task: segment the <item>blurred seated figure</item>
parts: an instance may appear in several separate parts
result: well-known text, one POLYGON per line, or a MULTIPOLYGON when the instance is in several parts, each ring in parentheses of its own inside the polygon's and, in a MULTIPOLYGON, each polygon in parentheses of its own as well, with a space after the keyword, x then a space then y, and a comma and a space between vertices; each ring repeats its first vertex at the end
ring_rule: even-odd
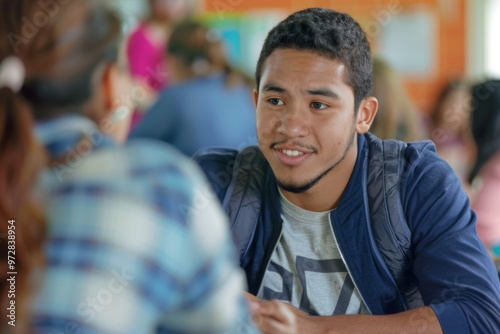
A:
MULTIPOLYGON (((130 91, 130 75, 119 54, 122 27, 120 20, 97 1, 76 1, 59 6, 50 21, 28 40, 16 44, 2 39, 0 45, 0 195, 1 243, 6 264, 7 249, 13 250, 8 268, 2 267, 0 301, 4 311, 10 306, 9 316, 0 326, 1 333, 192 333, 254 332, 243 295, 244 277, 236 262, 234 248, 227 229, 227 219, 197 166, 165 143, 144 140, 132 141, 123 146, 114 141, 116 130, 129 127, 130 115, 117 103, 119 96, 130 91), (36 137, 32 114, 38 123, 36 137), (15 285, 15 295, 8 293, 15 285)), ((0 12, 6 17, 0 21, 0 35, 18 38, 25 29, 23 18, 42 12, 38 0, 0 0, 0 12)))
POLYGON ((193 13, 197 0, 143 0, 148 3, 149 11, 148 16, 133 30, 128 38, 126 50, 128 61, 132 76, 136 84, 141 91, 141 97, 137 102, 138 106, 133 115, 131 129, 135 128, 141 121, 145 113, 157 99, 158 92, 169 85, 169 62, 164 56, 164 51, 174 25, 182 21, 193 13))
POLYGON ((433 109, 430 114, 430 123, 431 138, 435 144, 439 155, 450 164, 464 185, 467 184, 467 178, 474 155, 474 150, 471 151, 470 121, 470 86, 465 80, 452 80, 443 88, 433 109))
POLYGON ((421 116, 408 95, 398 74, 391 66, 384 61, 378 58, 374 58, 373 63, 373 90, 372 95, 377 98, 379 105, 377 114, 369 131, 382 139, 396 139, 408 142, 425 139, 425 133, 421 116))
POLYGON ((168 56, 171 66, 173 85, 162 92, 157 102, 149 111, 139 126, 131 133, 131 138, 143 137, 158 139, 173 145, 186 155, 190 156, 201 148, 212 146, 221 146, 233 148, 242 148, 256 143, 256 132, 255 113, 250 86, 246 77, 229 66, 223 43, 215 33, 203 24, 190 21, 178 25, 173 31, 168 47, 168 56))
POLYGON ((477 233, 486 246, 498 257, 500 257, 500 80, 488 80, 474 86, 472 90, 472 135, 477 151, 477 156, 469 177, 474 193, 472 207, 477 215, 477 233))

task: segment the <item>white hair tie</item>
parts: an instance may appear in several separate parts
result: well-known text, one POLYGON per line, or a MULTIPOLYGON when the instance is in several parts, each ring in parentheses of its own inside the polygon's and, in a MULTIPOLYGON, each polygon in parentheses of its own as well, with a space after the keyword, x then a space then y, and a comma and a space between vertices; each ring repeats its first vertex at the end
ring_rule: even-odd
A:
POLYGON ((19 92, 22 87, 24 83, 25 77, 25 68, 23 62, 17 57, 13 56, 9 56, 3 60, 0 64, 0 88, 7 87, 11 89, 15 92, 19 92))

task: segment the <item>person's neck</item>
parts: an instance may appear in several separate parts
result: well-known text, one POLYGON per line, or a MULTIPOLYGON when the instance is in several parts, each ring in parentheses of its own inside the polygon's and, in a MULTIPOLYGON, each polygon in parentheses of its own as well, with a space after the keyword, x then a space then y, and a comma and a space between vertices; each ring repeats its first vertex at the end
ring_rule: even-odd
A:
POLYGON ((189 80, 197 78, 200 78, 217 74, 222 72, 223 71, 219 68, 212 66, 205 73, 201 74, 197 74, 192 70, 188 67, 183 66, 175 69, 175 72, 173 76, 173 81, 174 83, 178 83, 189 80))
POLYGON ((151 17, 146 21, 150 24, 159 27, 169 28, 173 26, 173 25, 171 22, 163 20, 164 19, 153 17, 151 17))
POLYGON ((151 18, 147 21, 147 29, 151 35, 152 34, 155 39, 158 39, 158 41, 162 41, 167 39, 167 38, 170 34, 172 29, 172 25, 170 22, 166 22, 162 20, 151 18))
POLYGON ((338 206, 352 174, 357 160, 357 145, 353 145, 343 161, 338 165, 309 190, 303 193, 293 193, 281 189, 285 197, 292 203, 299 207, 309 211, 322 212, 332 210, 338 206))

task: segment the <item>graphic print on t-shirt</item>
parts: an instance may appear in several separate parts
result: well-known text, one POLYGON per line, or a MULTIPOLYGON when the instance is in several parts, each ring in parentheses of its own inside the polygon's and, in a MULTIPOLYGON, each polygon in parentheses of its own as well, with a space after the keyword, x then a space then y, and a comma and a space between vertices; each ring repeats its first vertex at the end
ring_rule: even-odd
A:
MULTIPOLYGON (((299 300, 300 300, 299 308, 311 315, 321 315, 311 305, 309 298, 309 294, 325 293, 329 289, 313 278, 309 280, 309 285, 306 277, 314 277, 312 273, 325 274, 331 274, 336 273, 339 275, 324 275, 327 281, 333 282, 336 277, 344 281, 337 298, 335 308, 332 303, 326 302, 322 303, 324 308, 333 309, 330 315, 348 314, 348 311, 353 311, 352 308, 348 310, 354 293, 354 285, 349 275, 347 275, 347 270, 341 259, 323 260, 316 260, 303 257, 297 255, 296 262, 296 270, 303 293, 299 300), (324 304, 330 304, 330 308, 329 306, 324 304)), ((264 286, 260 297, 266 300, 276 299, 292 303, 292 293, 294 285, 293 274, 289 271, 272 261, 268 268, 268 272, 274 272, 281 276, 282 281, 281 286, 283 287, 281 291, 276 291, 268 287, 264 286)), ((358 309, 355 313, 362 313, 362 310, 358 309)), ((325 295, 320 298, 329 298, 325 295)))
POLYGON ((368 313, 340 255, 329 220, 329 212, 313 212, 302 209, 289 202, 282 194, 282 207, 283 233, 272 255, 257 296, 266 300, 276 299, 288 302, 311 315, 321 315, 360 314, 368 313))

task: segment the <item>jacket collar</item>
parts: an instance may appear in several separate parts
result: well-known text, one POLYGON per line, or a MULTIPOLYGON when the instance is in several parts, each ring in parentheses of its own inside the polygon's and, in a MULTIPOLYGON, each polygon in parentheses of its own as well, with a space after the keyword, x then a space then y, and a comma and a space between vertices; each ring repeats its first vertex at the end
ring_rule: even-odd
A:
POLYGON ((35 128, 36 135, 38 139, 45 147, 50 157, 56 158, 68 153, 68 151, 74 148, 82 138, 82 136, 87 136, 92 139, 94 148, 111 145, 115 142, 109 137, 104 135, 99 129, 96 124, 89 119, 79 114, 74 113, 62 116, 46 121, 38 123, 35 128))

